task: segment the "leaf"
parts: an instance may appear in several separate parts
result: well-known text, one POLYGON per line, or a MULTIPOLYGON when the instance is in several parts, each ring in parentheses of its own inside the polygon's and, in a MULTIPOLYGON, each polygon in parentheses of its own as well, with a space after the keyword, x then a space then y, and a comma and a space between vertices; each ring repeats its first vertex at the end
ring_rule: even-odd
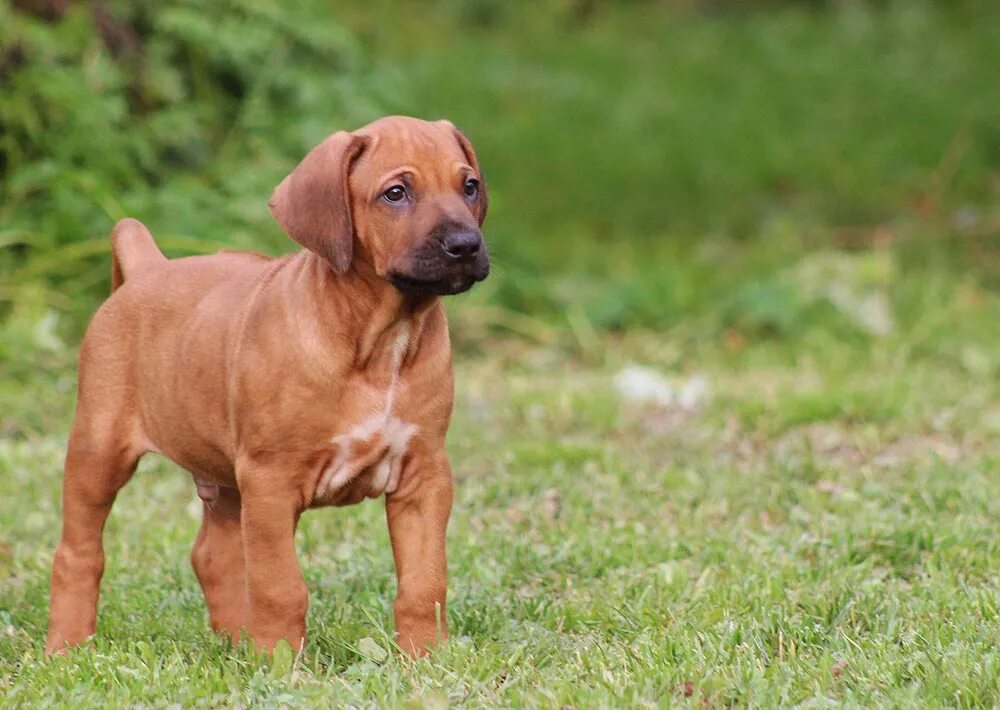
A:
POLYGON ((372 637, 363 637, 358 643, 358 651, 365 658, 378 664, 383 663, 388 657, 388 651, 381 646, 372 637))
POLYGON ((270 668, 270 675, 274 678, 282 678, 287 677, 291 672, 294 664, 295 654, 287 640, 281 639, 276 644, 272 652, 270 668))

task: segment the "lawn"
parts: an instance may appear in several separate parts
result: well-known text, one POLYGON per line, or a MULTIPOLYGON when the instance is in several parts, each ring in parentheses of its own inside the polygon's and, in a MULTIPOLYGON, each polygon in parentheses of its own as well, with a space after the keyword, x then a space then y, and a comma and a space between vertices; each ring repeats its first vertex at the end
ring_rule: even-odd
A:
POLYGON ((450 448, 459 484, 450 536, 451 643, 428 659, 412 663, 390 648, 393 566, 380 503, 309 512, 297 540, 311 595, 309 645, 300 659, 284 654, 268 664, 213 637, 187 556, 201 513, 190 479, 163 460, 147 461, 117 503, 108 528, 108 564, 95 647, 52 660, 42 659, 49 564, 58 533, 58 487, 64 437, 55 433, 3 441, 0 450, 0 685, 9 704, 26 706, 135 705, 328 704, 570 706, 665 704, 756 705, 838 702, 857 704, 990 706, 1000 702, 1000 620, 997 613, 1000 408, 996 381, 912 357, 904 346, 874 347, 866 354, 832 340, 804 353, 766 346, 681 353, 668 335, 648 334, 621 341, 600 341, 600 365, 567 364, 563 353, 519 343, 498 343, 490 358, 463 357, 450 448), (614 378, 635 358, 681 384, 697 374, 707 382, 703 394, 686 402, 645 402, 624 397, 614 378))
POLYGON ((325 17, 324 3, 297 3, 287 29, 269 0, 254 0, 229 13, 191 1, 144 13, 121 3, 152 48, 140 80, 102 51, 80 3, 60 25, 16 17, 29 61, 14 75, 0 61, 0 178, 0 705, 15 707, 170 706, 692 706, 1000 707, 1000 131, 1000 7, 988 2, 770 3, 539 2, 534 16, 496 1, 338 4, 342 34, 314 32, 310 12, 325 17), (306 513, 296 541, 310 593, 309 642, 300 658, 284 648, 269 660, 214 637, 188 557, 201 512, 190 477, 163 459, 147 458, 111 513, 98 631, 92 647, 44 659, 49 572, 60 523, 60 471, 74 403, 76 347, 88 314, 108 287, 107 230, 125 213, 149 222, 171 256, 229 246, 278 253, 291 248, 265 212, 268 192, 305 149, 329 131, 392 112, 451 117, 473 138, 490 183, 491 211, 485 230, 496 265, 489 281, 448 303, 456 355, 456 407, 448 444, 456 479, 456 502, 449 533, 449 644, 415 663, 391 647, 394 573, 381 502, 306 513))

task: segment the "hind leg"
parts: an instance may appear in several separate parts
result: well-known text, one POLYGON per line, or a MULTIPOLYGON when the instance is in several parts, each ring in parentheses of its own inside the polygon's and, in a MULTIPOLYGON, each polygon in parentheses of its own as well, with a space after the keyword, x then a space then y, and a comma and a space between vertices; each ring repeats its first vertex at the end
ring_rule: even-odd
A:
POLYGON ((103 536, 104 525, 118 491, 129 481, 144 450, 126 432, 128 428, 108 417, 89 417, 81 405, 72 431, 67 454, 63 487, 63 528, 53 564, 48 638, 45 651, 52 652, 80 643, 95 632, 99 586, 104 567, 103 536))
MULTIPOLYGON (((241 530, 241 501, 239 491, 234 488, 217 487, 208 495, 203 495, 204 505, 203 521, 192 551, 191 562, 205 596, 212 628, 230 636, 234 642, 239 641, 241 631, 246 625, 246 594, 243 545, 241 530)), ((203 487, 199 484, 199 496, 203 487)))

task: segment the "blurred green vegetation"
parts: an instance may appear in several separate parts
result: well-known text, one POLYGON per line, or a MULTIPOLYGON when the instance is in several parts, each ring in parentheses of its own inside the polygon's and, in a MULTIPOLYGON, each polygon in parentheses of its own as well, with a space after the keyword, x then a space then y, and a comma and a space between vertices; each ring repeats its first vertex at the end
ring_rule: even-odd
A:
POLYGON ((144 220, 172 256, 234 246, 280 253, 293 247, 270 220, 265 204, 272 188, 308 148, 335 129, 356 127, 386 112, 451 118, 473 138, 490 181, 492 204, 487 234, 496 263, 495 277, 452 304, 459 342, 474 344, 498 330, 588 351, 602 332, 642 328, 679 330, 682 340, 740 342, 763 338, 876 338, 904 330, 916 350, 948 351, 948 342, 988 341, 982 325, 998 312, 994 288, 1000 283, 1000 4, 984 2, 687 3, 550 0, 529 5, 489 0, 348 3, 178 0, 154 5, 119 1, 74 4, 27 0, 0 3, 0 192, 0 361, 37 368, 40 344, 27 331, 74 338, 108 288, 108 230, 126 214, 144 220))

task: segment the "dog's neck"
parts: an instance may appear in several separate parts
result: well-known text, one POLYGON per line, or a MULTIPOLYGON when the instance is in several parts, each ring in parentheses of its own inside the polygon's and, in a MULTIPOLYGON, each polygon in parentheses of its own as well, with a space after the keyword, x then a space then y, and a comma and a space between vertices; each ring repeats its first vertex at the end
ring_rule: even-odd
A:
POLYGON ((318 317, 327 323, 328 333, 351 333, 356 340, 356 363, 363 368, 371 362, 384 356, 404 362, 411 358, 418 348, 425 319, 439 300, 437 296, 418 296, 403 294, 390 283, 378 275, 371 264, 358 259, 346 273, 336 274, 326 260, 310 252, 302 252, 303 258, 308 260, 308 268, 312 278, 318 285, 315 304, 318 317), (337 316, 338 322, 330 322, 330 309, 323 306, 332 302, 338 303, 337 316), (400 348, 401 338, 406 340, 400 348))

